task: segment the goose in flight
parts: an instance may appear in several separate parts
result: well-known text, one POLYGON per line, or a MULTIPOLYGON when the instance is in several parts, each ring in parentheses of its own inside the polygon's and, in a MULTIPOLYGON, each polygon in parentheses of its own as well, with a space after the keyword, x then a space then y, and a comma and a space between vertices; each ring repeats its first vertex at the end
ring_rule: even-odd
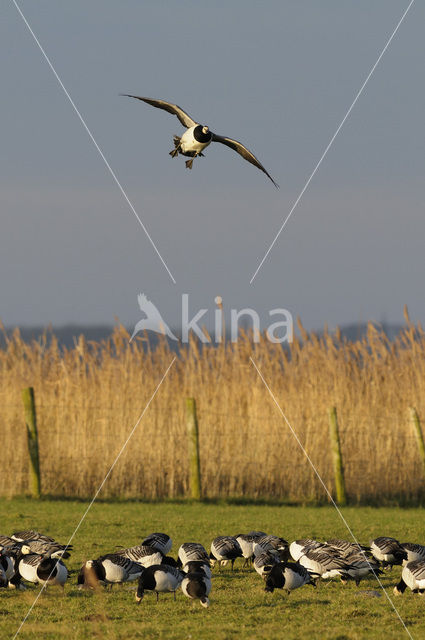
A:
POLYGON ((254 155, 241 143, 231 138, 218 135, 210 131, 209 127, 200 124, 194 120, 182 109, 177 105, 161 100, 127 94, 120 95, 137 99, 175 115, 181 123, 186 129, 182 136, 174 136, 174 144, 175 148, 170 152, 171 157, 175 157, 181 154, 192 159, 186 161, 186 167, 191 170, 194 158, 198 156, 202 157, 204 149, 212 142, 218 142, 229 147, 238 153, 246 160, 265 173, 275 186, 279 189, 279 186, 254 155))

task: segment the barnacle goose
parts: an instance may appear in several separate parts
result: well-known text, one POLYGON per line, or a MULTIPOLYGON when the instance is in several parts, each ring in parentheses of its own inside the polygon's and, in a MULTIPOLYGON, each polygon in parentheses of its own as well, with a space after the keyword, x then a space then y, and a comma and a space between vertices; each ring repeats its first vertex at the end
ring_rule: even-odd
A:
POLYGON ((65 545, 61 544, 51 537, 33 530, 26 530, 24 531, 16 532, 10 537, 15 541, 27 544, 30 548, 32 553, 43 555, 47 555, 53 558, 64 558, 66 559, 70 557, 70 551, 72 551, 72 545, 65 545))
POLYGON ((6 576, 6 573, 2 566, 0 566, 0 588, 6 588, 8 584, 8 580, 6 576))
POLYGON ((320 542, 314 539, 302 539, 293 541, 289 546, 290 555, 294 561, 298 561, 300 557, 304 554, 307 549, 314 549, 324 547, 323 543, 320 542))
POLYGON ((191 561, 206 561, 209 565, 209 558, 208 553, 203 545, 199 543, 191 542, 187 542, 182 544, 179 548, 178 553, 178 558, 184 570, 186 564, 191 561))
POLYGON ((348 571, 351 567, 350 563, 340 557, 336 551, 331 549, 326 549, 322 547, 315 549, 306 549, 305 553, 297 561, 312 573, 320 575, 322 579, 328 579, 338 576, 343 577, 348 575, 348 571))
POLYGON ((211 590, 211 576, 209 576, 203 571, 192 571, 190 570, 183 579, 181 583, 181 588, 184 595, 192 599, 199 599, 201 606, 206 608, 210 605, 208 596, 211 590))
POLYGON ((65 559, 70 557, 69 547, 55 542, 48 542, 41 540, 29 540, 25 543, 30 549, 32 553, 49 557, 56 559, 60 558, 65 559))
POLYGON ((31 550, 24 544, 21 550, 21 557, 18 564, 18 570, 21 577, 29 582, 49 585, 59 585, 63 587, 68 577, 68 571, 62 560, 31 553, 31 550))
POLYGON ((211 544, 211 551, 210 556, 211 564, 214 568, 215 563, 218 562, 218 566, 227 564, 230 560, 232 571, 234 565, 235 559, 239 557, 243 557, 241 548, 237 540, 232 536, 219 536, 214 539, 211 544))
POLYGON ((19 542, 25 542, 29 540, 40 540, 46 542, 55 543, 56 541, 51 537, 41 533, 34 530, 24 530, 13 533, 11 537, 15 540, 19 542))
POLYGON ((84 563, 78 576, 77 583, 79 586, 96 587, 98 583, 109 585, 126 582, 138 579, 142 574, 144 569, 141 565, 124 556, 117 554, 106 554, 94 560, 89 560, 84 563))
POLYGON ((206 126, 199 124, 177 105, 159 99, 155 99, 126 94, 120 94, 126 97, 131 97, 145 102, 153 106, 164 110, 176 116, 181 123, 186 129, 182 136, 174 136, 174 144, 175 148, 170 152, 171 157, 175 157, 179 154, 192 158, 186 161, 186 167, 191 169, 194 157, 203 156, 202 151, 212 142, 218 142, 229 147, 238 153, 246 160, 265 173, 272 182, 278 188, 277 184, 256 157, 241 143, 233 139, 215 134, 206 126))
POLYGON ((152 546, 142 544, 142 545, 135 546, 128 548, 119 550, 115 552, 118 555, 123 556, 145 567, 147 567, 156 564, 161 564, 163 557, 162 552, 152 546))
POLYGON ((344 557, 353 553, 358 553, 361 551, 366 551, 370 552, 370 548, 353 542, 340 539, 331 539, 327 540, 325 544, 330 547, 337 549, 340 553, 344 557))
POLYGON ((178 568, 165 565, 153 565, 143 570, 142 574, 139 578, 135 599, 139 605, 144 596, 144 591, 146 590, 155 591, 158 600, 159 592, 173 592, 175 601, 175 591, 180 585, 186 574, 178 568))
POLYGON ((165 556, 171 550, 172 544, 172 539, 167 534, 163 533, 152 533, 143 540, 142 539, 141 545, 149 546, 154 548, 161 552, 165 556))
POLYGON ((263 535, 256 540, 253 544, 253 552, 255 556, 260 554, 266 551, 273 550, 277 551, 281 560, 284 561, 288 559, 289 555, 289 543, 285 539, 272 535, 263 535))
POLYGON ((395 565, 402 565, 403 560, 407 560, 407 552, 396 539, 389 537, 378 537, 371 541, 370 546, 371 552, 375 559, 382 563, 383 567, 389 566, 391 568, 395 565))
POLYGON ((265 589, 266 592, 273 592, 275 588, 285 589, 289 595, 291 591, 292 591, 304 585, 309 584, 315 587, 314 574, 298 563, 283 562, 279 562, 266 571, 263 576, 266 584, 265 589))
POLYGON ((419 560, 425 560, 425 546, 419 544, 411 543, 401 543, 401 547, 406 551, 407 555, 407 559, 403 560, 403 566, 409 562, 419 560))
POLYGON ((394 595, 401 595, 405 590, 407 586, 415 593, 425 593, 425 560, 418 560, 407 563, 403 568, 400 582, 394 587, 394 595))
POLYGON ((358 551, 344 556, 344 560, 351 565, 344 575, 341 575, 341 581, 344 585, 350 579, 355 581, 356 586, 359 586, 361 579, 370 574, 377 576, 382 574, 383 572, 380 568, 378 561, 370 557, 367 557, 365 553, 361 551, 358 551))
POLYGON ((280 560, 277 551, 273 550, 269 550, 271 551, 266 551, 254 557, 253 565, 255 570, 259 575, 263 577, 265 573, 267 573, 271 569, 274 564, 278 564, 280 560))
MULTIPOLYGON (((13 576, 15 572, 14 563, 12 558, 6 550, 2 550, 0 553, 0 566, 4 569, 7 579, 10 580, 13 576)), ((9 550, 13 549, 10 546, 9 550)))
POLYGON ((14 546, 16 544, 16 540, 14 538, 4 535, 0 535, 0 550, 5 548, 14 546))
POLYGON ((206 576, 210 578, 212 577, 212 573, 209 560, 210 559, 202 561, 190 561, 185 564, 181 569, 186 573, 196 573, 203 572, 206 576))
POLYGON ((247 534, 239 534, 235 536, 241 548, 243 556, 245 559, 243 566, 244 567, 248 565, 250 561, 252 561, 254 557, 254 553, 253 549, 254 543, 267 534, 263 532, 256 531, 252 531, 247 534))

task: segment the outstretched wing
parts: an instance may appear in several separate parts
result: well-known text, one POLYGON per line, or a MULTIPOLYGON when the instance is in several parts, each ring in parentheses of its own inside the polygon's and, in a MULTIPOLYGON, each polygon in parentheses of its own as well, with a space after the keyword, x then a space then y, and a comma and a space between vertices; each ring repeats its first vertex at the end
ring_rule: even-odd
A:
POLYGON ((254 155, 254 154, 247 149, 242 143, 227 137, 223 137, 216 134, 212 133, 212 141, 218 142, 223 144, 229 147, 238 153, 246 160, 255 166, 266 174, 271 181, 272 181, 276 188, 279 188, 279 186, 274 180, 254 155))
POLYGON ((182 109, 178 106, 174 104, 164 101, 165 100, 154 99, 127 94, 119 94, 127 97, 131 97, 145 102, 153 106, 164 110, 176 116, 182 124, 188 128, 196 125, 197 123, 182 109))

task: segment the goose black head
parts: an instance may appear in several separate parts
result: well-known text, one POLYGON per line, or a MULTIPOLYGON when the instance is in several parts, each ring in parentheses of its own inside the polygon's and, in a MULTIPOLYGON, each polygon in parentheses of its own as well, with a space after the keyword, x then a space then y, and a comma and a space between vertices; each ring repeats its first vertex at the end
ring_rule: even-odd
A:
POLYGON ((196 125, 193 131, 193 134, 196 141, 203 143, 209 142, 212 138, 212 135, 210 131, 208 126, 200 125, 196 125))

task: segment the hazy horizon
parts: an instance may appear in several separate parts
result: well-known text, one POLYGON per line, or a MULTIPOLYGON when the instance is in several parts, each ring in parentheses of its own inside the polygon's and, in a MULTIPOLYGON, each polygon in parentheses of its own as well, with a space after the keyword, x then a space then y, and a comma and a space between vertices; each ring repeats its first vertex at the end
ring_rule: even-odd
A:
POLYGON ((409 3, 396 0, 324 2, 219 2, 212 6, 192 0, 175 4, 75 0, 72 4, 22 0, 19 5, 177 282, 174 284, 114 181, 12 2, 4 6, 1 48, 5 61, 3 79, 1 181, 3 203, 0 242, 1 299, 0 316, 5 325, 113 324, 115 316, 130 327, 140 318, 136 295, 143 290, 174 327, 178 323, 181 292, 190 292, 193 308, 212 307, 216 294, 233 308, 251 307, 266 315, 269 308, 285 307, 309 329, 375 320, 402 324, 405 303, 414 322, 425 317, 425 301, 422 295, 425 223, 423 201, 425 162, 423 143, 424 85, 417 71, 425 52, 425 4, 414 3, 290 219, 251 285, 253 274, 409 3), (174 116, 118 94, 127 92, 174 101, 216 132, 242 141, 252 150, 281 187, 277 191, 265 175, 223 145, 211 145, 188 172, 182 158, 169 158, 173 135, 184 131, 174 116))

